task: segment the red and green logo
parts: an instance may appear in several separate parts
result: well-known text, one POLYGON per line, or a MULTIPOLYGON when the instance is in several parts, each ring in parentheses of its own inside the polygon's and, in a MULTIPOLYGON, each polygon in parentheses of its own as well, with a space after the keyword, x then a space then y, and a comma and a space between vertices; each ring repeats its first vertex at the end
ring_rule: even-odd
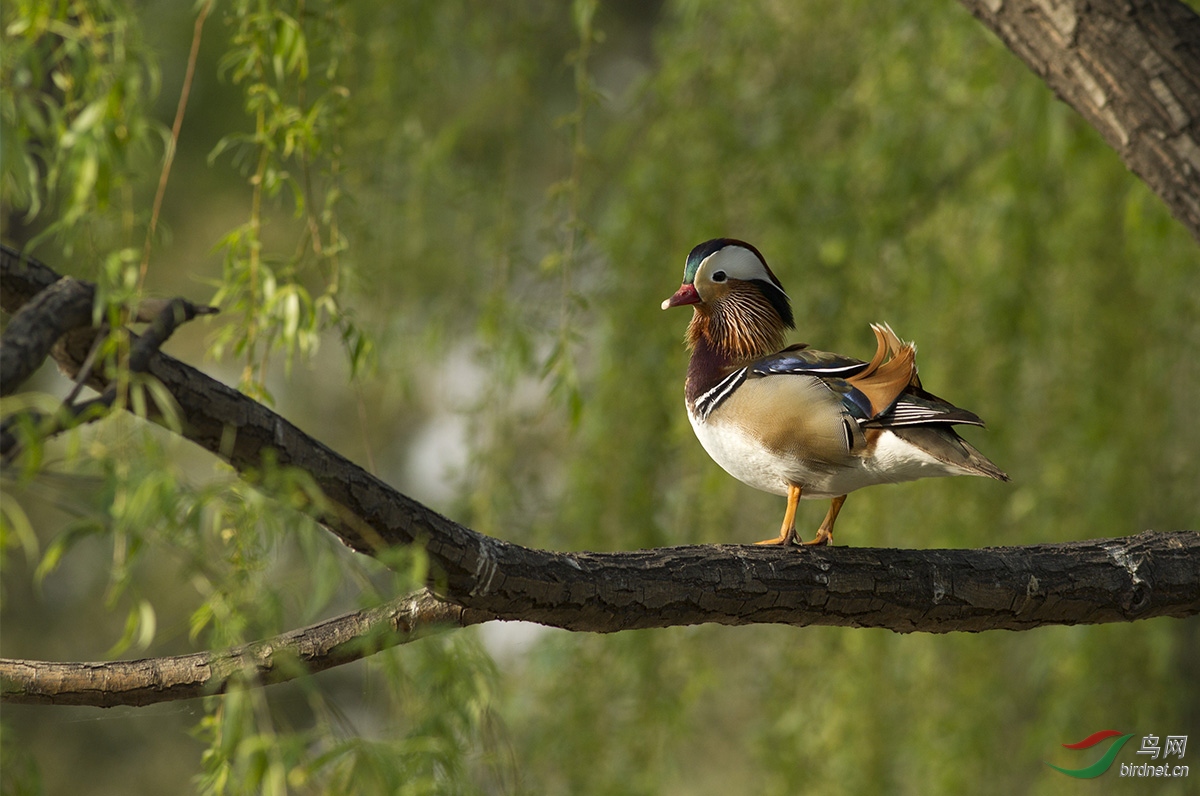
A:
POLYGON ((1075 769, 1063 768, 1047 762, 1050 767, 1073 778, 1084 779, 1098 777, 1109 769, 1121 748, 1132 738, 1134 734, 1123 734, 1115 730, 1101 730, 1076 743, 1062 744, 1065 748, 1076 750, 1089 749, 1111 738, 1116 738, 1102 757, 1092 764, 1083 768, 1075 769))

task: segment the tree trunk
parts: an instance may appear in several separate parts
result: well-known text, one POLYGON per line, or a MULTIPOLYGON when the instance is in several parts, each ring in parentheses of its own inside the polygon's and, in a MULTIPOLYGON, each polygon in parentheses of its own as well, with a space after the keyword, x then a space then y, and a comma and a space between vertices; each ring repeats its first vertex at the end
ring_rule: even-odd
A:
POLYGON ((1095 127, 1133 173, 1140 177, 1165 203, 1178 220, 1200 241, 1200 16, 1178 0, 960 0, 1061 98, 1095 127))

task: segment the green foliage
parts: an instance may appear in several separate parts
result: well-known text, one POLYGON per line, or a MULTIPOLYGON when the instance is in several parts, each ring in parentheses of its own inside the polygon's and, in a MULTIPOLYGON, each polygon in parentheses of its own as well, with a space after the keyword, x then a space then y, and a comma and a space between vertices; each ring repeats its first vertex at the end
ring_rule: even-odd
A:
MULTIPOLYGON (((145 166, 164 121, 149 101, 159 73, 179 75, 186 51, 124 4, 18 3, 4 7, 4 209, 94 253, 111 322, 149 288, 194 293, 196 282, 172 282, 167 262, 212 284, 223 313, 206 343, 181 339, 184 359, 236 358, 243 387, 399 487, 489 534, 559 549, 627 549, 664 544, 753 541, 777 527, 781 501, 737 484, 703 455, 682 413, 684 311, 660 312, 692 244, 722 234, 755 241, 791 292, 801 341, 856 355, 870 352, 869 321, 885 320, 919 343, 925 383, 990 421, 972 440, 1015 476, 1012 486, 958 478, 854 493, 839 524, 844 544, 930 547, 1033 543, 1195 527, 1200 293, 1194 243, 1096 135, 962 10, 918 4, 673 2, 659 8, 591 2, 350 4, 237 0, 210 21, 163 218, 177 232, 141 282, 136 251, 155 174, 145 166), (73 190, 92 167, 109 192, 73 190), (220 250, 220 263, 187 258, 184 246, 220 250), (457 454, 449 471, 426 448, 457 454)), ((1142 733, 1186 733, 1197 721, 1196 622, 1161 621, 1003 635, 905 636, 847 628, 707 627, 599 636, 458 631, 377 654, 366 663, 264 690, 243 682, 206 701, 187 746, 161 755, 177 731, 130 749, 98 721, 71 747, 40 714, 15 716, 4 730, 4 788, 55 788, 62 758, 117 793, 132 768, 156 778, 150 790, 216 793, 733 792, 1053 793, 1072 786, 1040 762, 1102 726, 1142 733)), ((3 486, 4 654, 69 660, 119 653, 146 656, 250 642, 340 611, 379 603, 422 583, 428 562, 409 550, 373 561, 348 553, 315 523, 325 503, 306 475, 268 460, 247 480, 121 411, 43 445, 36 437, 3 486)), ((152 382, 131 379, 137 415, 172 409, 152 382)), ((129 343, 114 335, 96 361, 120 378, 129 343)), ((823 508, 804 502, 800 521, 816 523, 823 508)))
POLYGON ((227 19, 234 31, 219 70, 242 89, 246 114, 253 120, 254 132, 226 134, 210 154, 210 161, 229 151, 248 178, 251 194, 250 217, 221 240, 225 253, 224 270, 214 302, 241 318, 238 323, 223 325, 211 349, 218 358, 228 349, 245 360, 240 387, 259 398, 270 398, 264 382, 269 353, 282 348, 288 368, 297 354, 308 357, 314 353, 324 328, 339 327, 355 372, 370 353, 370 344, 341 307, 338 298, 342 254, 347 244, 339 225, 341 136, 349 90, 340 82, 348 36, 341 3, 270 3, 242 0, 231 7, 227 19), (274 255, 264 236, 266 202, 280 199, 285 192, 290 193, 293 219, 300 223, 291 253, 274 255), (314 280, 322 285, 318 292, 305 283, 314 280))
POLYGON ((91 236, 102 251, 118 245, 132 233, 130 194, 138 181, 134 176, 165 129, 148 116, 147 107, 159 85, 159 74, 141 39, 140 28, 128 3, 110 0, 95 2, 48 2, 44 0, 22 0, 5 4, 2 74, 6 89, 0 102, 4 202, 7 212, 22 213, 30 220, 44 213, 52 218, 45 231, 68 233, 68 241, 91 236))
POLYGON ((27 229, 27 246, 34 247, 53 237, 69 257, 79 246, 89 254, 100 253, 101 265, 86 274, 98 282, 97 316, 136 303, 138 277, 136 243, 150 214, 144 200, 142 173, 167 134, 166 127, 150 115, 150 106, 161 82, 158 66, 143 40, 140 26, 128 3, 115 0, 97 2, 22 0, 5 4, 2 15, 5 43, 0 55, 0 80, 6 88, 0 96, 0 207, 12 235, 13 222, 27 229))

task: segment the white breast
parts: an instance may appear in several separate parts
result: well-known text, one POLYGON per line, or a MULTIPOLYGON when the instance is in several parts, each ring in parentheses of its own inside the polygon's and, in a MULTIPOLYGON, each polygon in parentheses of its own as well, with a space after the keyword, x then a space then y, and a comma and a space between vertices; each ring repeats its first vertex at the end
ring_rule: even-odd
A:
POLYGON ((787 495, 786 464, 765 448, 736 425, 699 419, 689 408, 688 415, 698 440, 713 460, 731 475, 746 484, 762 491, 782 495, 787 495))

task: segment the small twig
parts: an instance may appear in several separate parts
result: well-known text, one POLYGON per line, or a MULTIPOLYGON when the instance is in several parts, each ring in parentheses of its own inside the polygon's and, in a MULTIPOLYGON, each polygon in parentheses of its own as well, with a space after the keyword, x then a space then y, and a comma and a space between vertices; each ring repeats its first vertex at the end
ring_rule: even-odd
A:
POLYGON ((142 260, 140 265, 137 289, 140 294, 147 273, 152 244, 178 142, 194 76, 204 23, 213 5, 210 0, 200 7, 195 24, 191 46, 184 79, 171 132, 170 142, 164 156, 164 162, 152 207, 152 211, 147 230, 142 260))
POLYGON ((109 329, 107 322, 103 322, 98 328, 98 333, 76 377, 71 391, 62 402, 63 406, 67 407, 73 404, 84 386, 91 375, 96 358, 109 329))

